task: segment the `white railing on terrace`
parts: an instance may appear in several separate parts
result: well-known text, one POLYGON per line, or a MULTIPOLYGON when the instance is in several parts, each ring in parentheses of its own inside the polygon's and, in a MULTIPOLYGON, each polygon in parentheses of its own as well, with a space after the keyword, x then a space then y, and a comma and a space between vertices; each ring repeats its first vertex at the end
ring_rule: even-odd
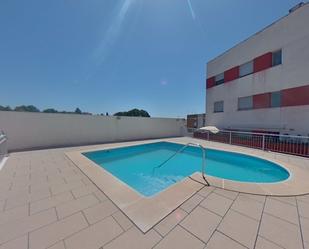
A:
POLYGON ((7 147, 7 139, 5 134, 1 131, 0 132, 0 163, 2 159, 6 156, 8 152, 7 147))
POLYGON ((260 133, 247 132, 231 131, 221 131, 217 134, 213 134, 209 132, 202 132, 196 131, 194 133, 194 137, 204 139, 211 141, 226 143, 228 144, 249 147, 263 150, 296 155, 302 156, 309 157, 309 137, 305 136, 280 135, 276 134, 260 133))

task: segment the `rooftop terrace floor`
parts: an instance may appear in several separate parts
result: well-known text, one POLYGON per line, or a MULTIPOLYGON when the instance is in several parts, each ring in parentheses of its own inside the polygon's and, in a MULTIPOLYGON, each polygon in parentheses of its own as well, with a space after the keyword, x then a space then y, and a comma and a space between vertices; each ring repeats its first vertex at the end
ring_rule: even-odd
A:
MULTIPOLYGON (((90 180, 64 153, 71 151, 94 149, 111 145, 99 145, 12 153, 0 173, 0 249, 25 249, 42 248, 58 249, 139 248, 153 248, 157 249, 186 248, 194 249, 200 248, 215 249, 230 248, 257 248, 261 249, 274 248, 300 248, 309 249, 309 195, 279 197, 248 194, 223 189, 212 186, 205 186, 147 232, 143 233, 109 198, 104 192, 95 185, 90 180)), ((273 153, 254 150, 246 148, 204 141, 205 145, 216 148, 236 150, 247 153, 256 153, 272 157, 283 162, 292 163, 301 170, 309 170, 309 159, 273 153)), ((168 139, 175 142, 198 141, 197 139, 183 138, 168 139)), ((133 144, 136 142, 117 143, 117 146, 133 144)))

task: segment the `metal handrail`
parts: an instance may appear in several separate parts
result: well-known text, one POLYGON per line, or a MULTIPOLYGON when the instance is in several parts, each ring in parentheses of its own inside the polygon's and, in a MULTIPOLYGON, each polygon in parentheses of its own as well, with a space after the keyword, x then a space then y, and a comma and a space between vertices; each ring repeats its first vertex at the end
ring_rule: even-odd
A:
POLYGON ((153 168, 153 174, 156 169, 160 168, 170 160, 176 156, 176 155, 180 153, 189 146, 196 146, 201 148, 202 152, 202 176, 205 181, 209 187, 209 185, 210 185, 205 176, 206 159, 205 154, 205 149, 202 145, 197 143, 193 143, 189 142, 177 151, 171 156, 159 165, 153 168))
POLYGON ((268 133, 250 132, 242 131, 226 130, 220 130, 220 132, 229 133, 241 134, 256 135, 260 135, 278 137, 294 138, 301 139, 307 139, 309 138, 308 136, 298 135, 290 135, 280 134, 268 133))
POLYGON ((198 130, 194 133, 194 137, 199 138, 205 139, 209 141, 221 142, 233 145, 243 146, 258 149, 265 151, 271 151, 301 156, 309 157, 309 136, 303 136, 287 135, 266 133, 246 132, 235 131, 225 130, 220 130, 220 132, 216 134, 210 134, 210 132, 199 132, 198 130), (205 135, 202 134, 205 133, 205 135))
POLYGON ((6 135, 2 132, 0 132, 0 163, 4 157, 8 154, 7 147, 7 139, 6 135))

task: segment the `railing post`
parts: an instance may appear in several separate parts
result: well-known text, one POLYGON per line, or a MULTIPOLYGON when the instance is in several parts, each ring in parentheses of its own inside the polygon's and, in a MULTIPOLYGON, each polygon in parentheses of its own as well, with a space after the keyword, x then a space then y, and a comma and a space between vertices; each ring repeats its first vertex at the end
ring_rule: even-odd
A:
POLYGON ((0 133, 0 162, 4 156, 5 157, 8 153, 7 142, 7 137, 3 134, 5 133, 0 133))
POLYGON ((229 143, 231 146, 232 142, 232 132, 230 130, 229 135, 229 143))
POLYGON ((263 133, 262 142, 262 149, 264 152, 265 148, 265 136, 263 133))

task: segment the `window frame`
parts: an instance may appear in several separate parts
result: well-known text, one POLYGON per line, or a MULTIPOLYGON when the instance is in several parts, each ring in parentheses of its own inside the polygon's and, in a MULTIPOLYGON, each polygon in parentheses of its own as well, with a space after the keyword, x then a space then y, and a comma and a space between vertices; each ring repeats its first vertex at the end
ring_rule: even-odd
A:
POLYGON ((275 50, 277 51, 272 52, 272 67, 274 67, 282 64, 282 49, 278 49, 280 50, 275 50), (275 55, 277 54, 280 53, 280 63, 275 64, 275 55))
POLYGON ((221 73, 215 76, 215 83, 216 87, 218 85, 224 84, 225 80, 224 77, 224 73, 221 73), (217 78, 220 77, 220 78, 218 81, 217 78))
POLYGON ((218 101, 215 101, 213 105, 213 113, 220 113, 224 112, 224 101, 222 100, 218 101), (216 110, 216 104, 220 104, 218 103, 222 103, 222 110, 216 110))
POLYGON ((253 107, 253 96, 243 96, 245 97, 240 97, 238 98, 237 109, 239 111, 251 110, 255 109, 253 107), (251 100, 251 107, 240 108, 240 101, 243 99, 248 99, 250 98, 251 100))
POLYGON ((254 73, 254 65, 253 60, 246 62, 239 66, 239 78, 241 78, 254 73), (242 67, 246 65, 248 65, 251 64, 251 68, 250 72, 245 73, 247 74, 242 75, 241 72, 242 67))
POLYGON ((277 91, 275 92, 271 92, 270 103, 270 107, 272 108, 276 108, 281 107, 282 103, 282 95, 281 91, 277 91), (278 94, 279 96, 279 105, 274 105, 273 95, 274 96, 278 94))

